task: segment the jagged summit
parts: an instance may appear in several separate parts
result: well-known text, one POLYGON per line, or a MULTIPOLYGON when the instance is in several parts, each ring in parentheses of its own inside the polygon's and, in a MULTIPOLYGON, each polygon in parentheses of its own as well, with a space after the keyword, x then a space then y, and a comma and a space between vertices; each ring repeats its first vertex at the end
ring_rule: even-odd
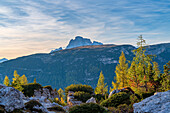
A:
POLYGON ((71 39, 67 47, 65 48, 68 49, 82 46, 93 45, 103 45, 103 43, 95 41, 93 41, 93 44, 90 39, 81 37, 82 36, 76 36, 75 39, 71 39))

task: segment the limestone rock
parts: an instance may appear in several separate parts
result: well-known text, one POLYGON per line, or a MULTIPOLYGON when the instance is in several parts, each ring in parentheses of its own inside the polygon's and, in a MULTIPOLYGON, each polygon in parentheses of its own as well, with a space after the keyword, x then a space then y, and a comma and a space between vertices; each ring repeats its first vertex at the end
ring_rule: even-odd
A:
POLYGON ((96 103, 96 99, 93 97, 92 97, 85 102, 87 103, 96 103))
POLYGON ((74 92, 73 91, 69 91, 67 97, 67 104, 70 106, 79 105, 83 103, 82 101, 79 101, 74 98, 74 92))
POLYGON ((12 87, 8 87, 3 85, 0 85, 0 106, 4 106, 4 109, 8 112, 10 112, 14 110, 15 109, 19 109, 24 107, 24 104, 22 99, 24 98, 24 95, 19 91, 12 87))
POLYGON ((159 92, 156 94, 152 96, 145 99, 138 103, 136 103, 133 105, 134 109, 134 113, 170 113, 170 89, 169 91, 163 92, 159 92))

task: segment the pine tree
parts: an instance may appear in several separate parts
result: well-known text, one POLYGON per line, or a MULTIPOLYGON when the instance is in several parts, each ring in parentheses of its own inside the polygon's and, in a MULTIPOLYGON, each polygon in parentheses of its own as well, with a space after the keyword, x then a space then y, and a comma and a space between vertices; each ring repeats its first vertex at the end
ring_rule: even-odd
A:
POLYGON ((161 90, 164 91, 170 90, 170 61, 165 65, 164 66, 164 73, 162 75, 161 86, 161 90))
POLYGON ((108 90, 108 86, 107 86, 105 82, 104 84, 104 76, 101 70, 100 75, 98 81, 97 87, 95 89, 95 94, 100 94, 105 95, 106 94, 108 90))
POLYGON ((9 86, 10 86, 10 81, 8 77, 9 76, 5 76, 4 83, 4 85, 9 86))
POLYGON ((120 85, 119 86, 118 88, 120 88, 124 87, 128 85, 127 82, 127 77, 128 63, 126 63, 126 59, 124 54, 123 51, 122 52, 119 58, 119 63, 116 67, 115 74, 116 72, 116 83, 120 85))
POLYGON ((24 85, 28 84, 27 77, 24 75, 20 77, 20 81, 22 85, 24 85))

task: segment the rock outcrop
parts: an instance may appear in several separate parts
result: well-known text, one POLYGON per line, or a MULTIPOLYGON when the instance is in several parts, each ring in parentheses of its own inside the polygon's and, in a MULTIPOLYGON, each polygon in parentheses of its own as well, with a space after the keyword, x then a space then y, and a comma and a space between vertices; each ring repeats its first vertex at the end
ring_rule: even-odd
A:
POLYGON ((82 101, 79 101, 74 98, 74 92, 73 91, 69 91, 67 97, 67 104, 70 106, 79 105, 83 103, 82 101))
POLYGON ((96 99, 93 97, 92 97, 85 102, 87 103, 96 103, 96 99))
POLYGON ((138 103, 136 103, 133 105, 134 109, 134 113, 170 113, 170 89, 169 91, 163 92, 159 92, 156 94, 152 96, 145 99, 138 103))
POLYGON ((10 112, 16 109, 19 109, 24 107, 24 103, 23 101, 24 95, 19 91, 12 87, 8 87, 3 85, 0 85, 0 106, 3 106, 5 110, 5 111, 10 112))
POLYGON ((121 92, 131 92, 129 93, 134 94, 134 92, 131 88, 127 87, 126 88, 118 89, 111 91, 108 98, 112 96, 113 94, 121 92))
POLYGON ((103 45, 103 43, 95 41, 92 43, 90 39, 84 38, 80 36, 76 36, 78 37, 75 37, 75 39, 71 39, 67 47, 65 48, 68 49, 82 46, 95 45, 103 45))

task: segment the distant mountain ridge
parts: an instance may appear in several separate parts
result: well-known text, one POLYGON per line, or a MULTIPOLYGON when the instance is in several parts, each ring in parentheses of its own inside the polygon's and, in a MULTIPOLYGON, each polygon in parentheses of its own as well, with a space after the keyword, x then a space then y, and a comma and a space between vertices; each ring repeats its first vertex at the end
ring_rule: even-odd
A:
POLYGON ((0 59, 0 63, 7 61, 9 60, 5 58, 1 58, 3 59, 0 59))
MULTIPOLYGON (((20 75, 25 74, 26 74, 27 77, 29 82, 33 82, 34 78, 36 78, 38 83, 42 84, 43 85, 51 85, 55 88, 63 88, 71 84, 87 84, 93 86, 91 87, 96 87, 97 81, 101 70, 103 73, 105 77, 105 82, 111 87, 111 83, 114 79, 115 73, 115 68, 118 62, 120 54, 121 54, 122 50, 125 54, 126 59, 131 61, 133 59, 134 55, 132 51, 132 50, 136 49, 134 46, 130 45, 92 45, 94 46, 88 45, 88 46, 84 46, 68 49, 66 49, 48 54, 35 54, 18 58, 1 63, 0 64, 0 81, 3 82, 5 75, 8 75, 10 79, 11 80, 13 76, 13 70, 17 70, 20 75)), ((147 51, 149 54, 153 54, 157 53, 157 57, 153 59, 159 64, 161 71, 163 70, 163 65, 167 63, 170 59, 170 43, 164 43, 166 44, 162 44, 152 45, 148 47, 147 46, 147 51)))

